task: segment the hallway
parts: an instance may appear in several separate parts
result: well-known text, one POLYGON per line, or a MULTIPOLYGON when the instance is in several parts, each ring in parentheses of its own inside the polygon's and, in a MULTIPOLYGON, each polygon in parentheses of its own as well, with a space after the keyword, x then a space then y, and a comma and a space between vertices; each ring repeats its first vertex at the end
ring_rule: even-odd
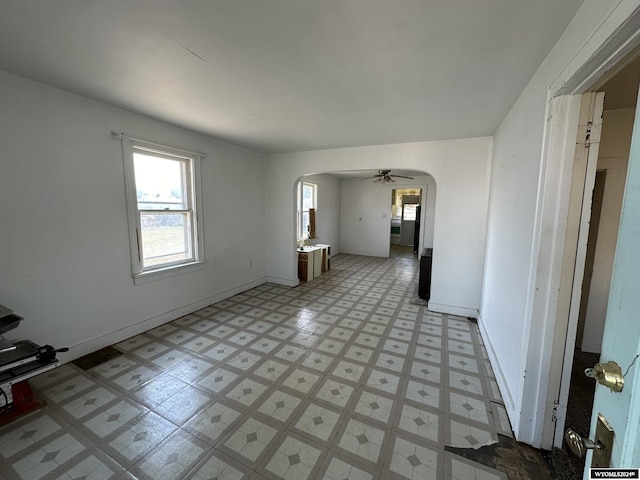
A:
POLYGON ((36 378, 31 382, 38 395, 47 402, 47 407, 0 429, 0 479, 77 478, 106 479, 307 479, 506 479, 508 475, 455 454, 451 450, 476 448, 508 439, 512 434, 476 323, 465 318, 433 313, 415 302, 418 263, 413 254, 394 249, 389 259, 338 254, 331 261, 331 270, 312 281, 292 289, 268 283, 115 345, 109 359, 86 370, 70 363, 36 378))

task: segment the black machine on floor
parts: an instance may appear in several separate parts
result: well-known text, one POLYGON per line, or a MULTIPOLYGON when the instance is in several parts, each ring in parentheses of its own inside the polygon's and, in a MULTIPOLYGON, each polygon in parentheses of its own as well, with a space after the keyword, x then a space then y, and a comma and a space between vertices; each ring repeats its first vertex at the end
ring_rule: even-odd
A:
POLYGON ((13 342, 8 341, 1 338, 6 332, 17 327, 23 318, 15 314, 12 310, 0 305, 0 424, 5 422, 42 405, 34 396, 27 381, 29 378, 57 367, 59 362, 56 357, 57 352, 68 351, 68 348, 56 349, 50 345, 40 346, 28 340, 24 340, 13 342))
POLYGON ((433 248, 425 248, 422 253, 420 259, 419 282, 418 293, 419 297, 425 300, 429 300, 430 296, 432 271, 432 266, 433 248))

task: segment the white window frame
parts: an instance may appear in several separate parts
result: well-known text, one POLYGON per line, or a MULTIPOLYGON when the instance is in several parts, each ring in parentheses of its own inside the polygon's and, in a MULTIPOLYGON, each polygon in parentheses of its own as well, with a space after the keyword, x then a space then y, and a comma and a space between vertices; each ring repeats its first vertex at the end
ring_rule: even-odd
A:
POLYGON ((307 240, 308 238, 306 236, 307 232, 303 230, 302 223, 303 225, 303 216, 304 212, 308 212, 308 210, 303 210, 303 186, 309 186, 313 188, 313 208, 317 211, 317 203, 318 185, 315 183, 302 180, 298 183, 297 202, 297 233, 298 241, 307 240))
MULTIPOLYGON (((200 152, 194 152, 139 139, 114 131, 113 136, 122 140, 126 196, 133 280, 135 284, 144 283, 204 268, 204 244, 203 227, 201 219, 201 159, 207 155, 200 152), (145 152, 164 158, 186 162, 185 173, 185 191, 188 197, 187 202, 187 210, 190 214, 192 224, 190 229, 193 258, 187 261, 168 263, 155 267, 144 268, 143 261, 141 230, 141 214, 148 210, 139 210, 138 205, 134 161, 134 155, 136 151, 145 152)), ((186 210, 173 210, 170 212, 183 212, 186 210)))

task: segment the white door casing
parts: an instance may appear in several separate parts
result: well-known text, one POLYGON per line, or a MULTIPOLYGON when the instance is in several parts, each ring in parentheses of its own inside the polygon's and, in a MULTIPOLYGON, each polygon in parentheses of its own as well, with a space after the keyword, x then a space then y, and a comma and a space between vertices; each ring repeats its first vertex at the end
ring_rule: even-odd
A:
POLYGON ((551 417, 547 416, 543 433, 543 447, 553 442, 553 446, 560 447, 564 430, 580 305, 581 291, 586 257, 592 196, 594 186, 602 124, 602 116, 604 101, 604 93, 589 92, 583 95, 581 99, 567 210, 563 218, 566 218, 565 236, 557 304, 554 338, 554 347, 550 364, 562 363, 561 377, 551 374, 548 402, 551 417))

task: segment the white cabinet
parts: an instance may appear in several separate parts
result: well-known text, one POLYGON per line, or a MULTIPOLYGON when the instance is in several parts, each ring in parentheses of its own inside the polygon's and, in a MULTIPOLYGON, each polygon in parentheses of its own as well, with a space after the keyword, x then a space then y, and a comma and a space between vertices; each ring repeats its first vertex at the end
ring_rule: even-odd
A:
POLYGON ((313 265, 314 265, 313 278, 317 277, 317 276, 321 275, 322 271, 322 249, 319 249, 314 252, 313 265))
POLYGON ((321 249, 321 263, 320 265, 322 274, 330 269, 330 264, 331 246, 327 244, 318 244, 315 246, 321 249))
POLYGON ((330 245, 317 245, 315 246, 299 248, 298 251, 298 278, 302 281, 309 281, 318 276, 329 269, 330 245))

